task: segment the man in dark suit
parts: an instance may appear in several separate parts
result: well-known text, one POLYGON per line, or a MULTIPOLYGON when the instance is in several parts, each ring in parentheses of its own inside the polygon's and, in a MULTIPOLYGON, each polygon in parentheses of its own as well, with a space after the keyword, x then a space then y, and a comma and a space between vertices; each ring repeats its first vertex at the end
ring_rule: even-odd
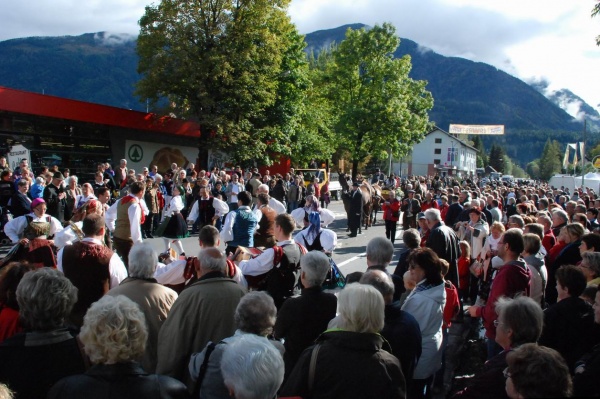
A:
POLYGON ((352 188, 350 206, 348 214, 348 224, 350 229, 350 233, 349 237, 356 237, 359 228, 361 223, 361 218, 363 207, 363 198, 361 190, 359 188, 359 183, 354 181, 352 188))
POLYGON ((61 172, 55 172, 51 183, 46 186, 43 193, 43 198, 47 205, 47 214, 57 219, 63 224, 65 220, 66 198, 66 195, 62 186, 62 182, 64 178, 61 172))
POLYGON ((439 210, 435 209, 429 209, 425 212, 425 216, 430 232, 429 238, 427 239, 426 246, 431 249, 437 254, 439 258, 444 259, 449 263, 449 270, 446 276, 447 280, 451 281, 454 285, 458 287, 458 258, 460 257, 459 238, 453 230, 442 222, 439 210))
POLYGON ((406 230, 410 228, 416 228, 416 218, 417 214, 421 211, 421 204, 418 199, 414 198, 415 194, 415 190, 409 189, 407 192, 407 198, 404 199, 402 203, 401 210, 403 213, 403 230, 406 230))
POLYGON ((458 216, 460 215, 463 210, 463 206, 459 203, 459 197, 456 195, 450 195, 451 204, 446 215, 444 222, 447 226, 453 227, 458 220, 458 216))
POLYGON ((31 199, 27 195, 29 188, 29 180, 21 179, 18 183, 18 191, 12 196, 10 210, 14 218, 21 216, 29 214, 31 211, 31 199))

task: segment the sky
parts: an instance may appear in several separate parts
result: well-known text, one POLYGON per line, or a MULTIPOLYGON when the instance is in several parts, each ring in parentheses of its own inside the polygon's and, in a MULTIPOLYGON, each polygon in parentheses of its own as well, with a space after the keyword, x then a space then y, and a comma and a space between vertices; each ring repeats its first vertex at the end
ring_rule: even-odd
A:
MULTIPOLYGON (((600 47, 596 46, 595 39, 600 33, 600 17, 590 18, 591 10, 598 0, 292 0, 288 12, 301 33, 308 33, 322 29, 328 29, 351 23, 363 23, 371 26, 389 21, 395 26, 400 37, 408 38, 445 56, 456 56, 490 64, 527 82, 546 81, 549 90, 567 88, 600 111, 600 82, 597 75, 600 70, 600 47)), ((119 34, 137 35, 139 29, 137 22, 144 12, 144 7, 152 3, 148 0, 28 0, 3 0, 0 15, 0 41, 19 37, 77 35, 85 33, 104 31, 119 34)))

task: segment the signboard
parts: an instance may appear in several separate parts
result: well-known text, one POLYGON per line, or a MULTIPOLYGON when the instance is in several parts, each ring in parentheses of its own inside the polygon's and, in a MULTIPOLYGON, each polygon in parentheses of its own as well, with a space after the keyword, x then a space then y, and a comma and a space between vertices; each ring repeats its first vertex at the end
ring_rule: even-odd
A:
POLYGON ((460 134, 483 135, 504 135, 504 125, 466 125, 450 124, 449 131, 450 134, 460 134))
MULTIPOLYGON (((198 153, 198 149, 194 147, 171 146, 160 143, 144 142, 130 140, 126 140, 125 157, 128 163, 128 168, 136 170, 136 173, 140 173, 144 167, 150 168, 151 165, 157 165, 160 173, 163 173, 169 169, 172 163, 176 163, 178 166, 186 168, 189 163, 196 163, 198 153)), ((221 169, 227 167, 231 168, 233 167, 227 154, 223 152, 214 150, 209 150, 209 167, 217 166, 221 169)))
POLYGON ((145 166, 149 168, 152 165, 157 165, 160 173, 163 173, 169 169, 172 163, 176 163, 178 166, 186 168, 189 163, 195 163, 198 152, 197 148, 193 147, 187 147, 166 145, 161 143, 145 142, 126 140, 125 153, 128 168, 134 169, 139 174, 145 166))
POLYGON ((599 156, 595 156, 592 161, 592 164, 595 169, 600 169, 600 154, 599 156))
POLYGON ((27 159, 29 165, 31 165, 30 151, 22 145, 14 145, 10 150, 7 156, 7 160, 9 167, 13 170, 18 167, 22 159, 27 159))

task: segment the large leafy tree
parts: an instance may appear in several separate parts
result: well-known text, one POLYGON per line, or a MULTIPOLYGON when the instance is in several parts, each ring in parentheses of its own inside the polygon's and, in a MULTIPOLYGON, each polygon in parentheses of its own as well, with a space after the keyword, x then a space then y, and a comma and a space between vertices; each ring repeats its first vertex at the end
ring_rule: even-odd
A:
POLYGON ((144 15, 139 22, 141 28, 137 48, 140 59, 138 69, 142 76, 137 88, 138 96, 156 102, 166 98, 176 115, 197 120, 200 126, 199 158, 201 166, 207 167, 208 149, 225 149, 238 161, 253 159, 269 164, 273 153, 289 154, 292 148, 290 139, 299 125, 298 118, 303 102, 303 91, 309 83, 307 75, 308 68, 304 53, 304 42, 285 12, 290 0, 163 0, 157 5, 146 6, 144 15))
POLYGON ((406 55, 401 58, 394 58, 393 54, 400 42, 392 25, 387 23, 368 30, 364 29, 356 30, 348 29, 345 39, 332 52, 332 58, 327 69, 327 79, 325 87, 335 118, 334 124, 339 146, 347 150, 352 163, 352 174, 357 175, 358 164, 368 156, 382 157, 390 149, 395 157, 399 157, 406 154, 413 144, 419 141, 431 127, 428 118, 428 112, 433 106, 433 99, 431 93, 425 90, 426 82, 414 80, 408 77, 411 67, 410 57, 406 55))

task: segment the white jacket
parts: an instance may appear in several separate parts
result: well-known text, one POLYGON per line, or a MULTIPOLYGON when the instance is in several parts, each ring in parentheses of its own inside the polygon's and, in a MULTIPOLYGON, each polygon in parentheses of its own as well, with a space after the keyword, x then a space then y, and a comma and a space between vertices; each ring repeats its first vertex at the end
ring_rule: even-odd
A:
POLYGON ((446 293, 443 283, 431 288, 419 291, 419 287, 428 283, 423 279, 415 288, 407 298, 401 309, 412 315, 418 321, 422 336, 422 353, 414 372, 413 379, 425 379, 433 375, 441 366, 442 352, 441 348, 442 342, 442 334, 443 312, 446 300, 446 293))

